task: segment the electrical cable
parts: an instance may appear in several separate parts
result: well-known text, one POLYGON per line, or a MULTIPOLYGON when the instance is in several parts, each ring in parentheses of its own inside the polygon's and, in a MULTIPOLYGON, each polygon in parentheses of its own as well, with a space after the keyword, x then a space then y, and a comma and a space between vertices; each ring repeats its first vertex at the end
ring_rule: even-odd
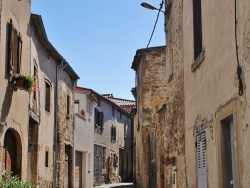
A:
POLYGON ((242 70, 240 66, 239 60, 238 49, 237 31, 237 7, 236 7, 237 5, 236 0, 234 0, 235 12, 235 40, 236 50, 237 66, 237 72, 238 82, 239 80, 238 85, 238 92, 239 96, 242 96, 243 94, 243 89, 242 74, 242 70))
POLYGON ((146 47, 147 49, 149 45, 153 36, 156 26, 158 21, 159 15, 163 6, 164 2, 164 0, 162 0, 161 5, 160 3, 160 8, 158 10, 157 18, 155 22, 153 30, 151 34, 151 36, 147 45, 146 47))

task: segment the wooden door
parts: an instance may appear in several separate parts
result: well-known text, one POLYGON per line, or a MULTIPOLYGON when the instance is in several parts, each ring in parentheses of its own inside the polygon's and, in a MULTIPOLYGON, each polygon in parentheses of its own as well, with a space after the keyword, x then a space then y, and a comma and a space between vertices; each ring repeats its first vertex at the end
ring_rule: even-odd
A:
POLYGON ((101 185, 102 183, 102 169, 103 163, 102 165, 103 155, 103 148, 101 146, 95 145, 94 150, 94 174, 96 182, 97 185, 101 185))
POLYGON ((11 131, 7 131, 5 137, 4 147, 5 151, 5 169, 10 172, 12 172, 13 175, 18 175, 16 166, 17 156, 17 152, 16 139, 14 135, 11 131))
POLYGON ((68 168, 69 168, 68 161, 68 156, 66 152, 65 154, 64 169, 64 188, 68 188, 69 187, 69 183, 68 168))
POLYGON ((77 151, 76 150, 75 157, 75 188, 82 188, 82 153, 77 151))

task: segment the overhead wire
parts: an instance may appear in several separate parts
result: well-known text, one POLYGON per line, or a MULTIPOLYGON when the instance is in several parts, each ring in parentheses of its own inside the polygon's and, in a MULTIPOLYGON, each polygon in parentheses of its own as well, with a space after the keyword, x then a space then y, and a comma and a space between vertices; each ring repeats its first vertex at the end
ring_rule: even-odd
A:
POLYGON ((153 36, 156 26, 158 21, 159 15, 163 7, 164 1, 165 0, 162 0, 161 4, 160 5, 160 9, 159 7, 158 12, 156 20, 154 25, 153 30, 150 37, 149 41, 146 47, 147 49, 149 45, 153 36))
POLYGON ((242 77, 242 70, 239 62, 238 47, 237 32, 237 5, 236 0, 234 0, 235 12, 234 10, 235 16, 234 14, 235 18, 235 41, 236 51, 237 65, 237 69, 238 85, 238 92, 239 96, 242 96, 243 94, 243 90, 244 90, 243 86, 242 77))

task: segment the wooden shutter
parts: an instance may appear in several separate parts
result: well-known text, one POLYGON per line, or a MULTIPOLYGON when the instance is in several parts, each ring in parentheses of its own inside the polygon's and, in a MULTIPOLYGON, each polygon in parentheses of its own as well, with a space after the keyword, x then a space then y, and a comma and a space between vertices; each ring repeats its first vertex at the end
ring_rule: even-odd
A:
POLYGON ((21 73, 21 66, 22 52, 22 37, 20 31, 17 38, 18 41, 17 42, 18 47, 17 45, 17 73, 21 73))
POLYGON ((13 26, 12 19, 10 19, 9 30, 9 37, 8 52, 8 65, 9 63, 8 69, 8 73, 10 76, 13 72, 14 68, 13 64, 13 60, 11 59, 13 59, 12 55, 13 43, 14 38, 13 31, 13 26))
POLYGON ((12 18, 11 20, 10 18, 9 31, 9 36, 8 53, 8 62, 9 66, 8 70, 8 74, 11 75, 14 73, 21 73, 21 68, 22 50, 22 38, 21 33, 17 31, 13 24, 12 18))
POLYGON ((99 126, 101 127, 101 131, 103 131, 103 127, 104 129, 103 124, 103 112, 99 112, 99 126))
POLYGON ((95 128, 97 128, 98 124, 98 111, 95 107, 95 128))
POLYGON ((207 186, 206 169, 206 136, 205 131, 203 131, 197 134, 197 158, 198 176, 198 188, 206 188, 207 186))
POLYGON ((95 145, 94 146, 94 174, 96 182, 97 185, 101 185, 102 183, 102 169, 103 163, 102 165, 103 157, 103 148, 101 146, 95 145))

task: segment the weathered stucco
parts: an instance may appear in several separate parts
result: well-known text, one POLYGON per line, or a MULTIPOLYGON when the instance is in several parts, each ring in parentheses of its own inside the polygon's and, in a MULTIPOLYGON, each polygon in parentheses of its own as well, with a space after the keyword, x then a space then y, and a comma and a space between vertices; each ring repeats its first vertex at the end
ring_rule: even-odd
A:
MULTIPOLYGON (((29 25, 30 13, 30 3, 27 1, 17 1, 11 0, 9 1, 1 1, 0 15, 1 15, 0 47, 0 71, 1 69, 0 78, 0 84, 1 88, 0 97, 0 138, 1 156, 5 155, 3 150, 5 134, 7 130, 11 131, 15 135, 17 142, 17 152, 19 157, 17 162, 18 174, 22 179, 27 179, 27 163, 28 139, 28 135, 29 113, 28 115, 29 93, 19 90, 14 86, 13 82, 7 72, 8 68, 8 33, 9 24, 11 19, 13 20, 13 24, 22 35, 23 47, 26 51, 22 55, 22 72, 29 74, 30 72, 30 41, 28 36, 26 33, 28 29, 27 26, 29 25)), ((0 173, 5 169, 5 162, 4 157, 1 157, 0 162, 0 173)))
POLYGON ((191 67, 194 61, 193 52, 193 28, 192 1, 184 1, 183 12, 184 67, 185 93, 185 128, 186 132, 185 141, 187 177, 187 187, 197 187, 198 181, 197 172, 196 145, 196 133, 203 129, 206 133, 206 159, 207 187, 223 187, 223 170, 222 165, 223 161, 222 152, 224 148, 221 145, 223 137, 223 120, 229 117, 233 117, 232 123, 234 128, 233 135, 235 150, 234 154, 235 158, 234 162, 235 166, 236 180, 235 184, 239 187, 246 187, 250 184, 249 173, 250 168, 248 160, 250 151, 247 146, 249 145, 249 128, 248 130, 249 118, 249 89, 247 84, 249 81, 249 41, 250 35, 249 30, 250 10, 249 1, 246 0, 240 1, 202 1, 202 36, 203 50, 205 54, 205 58, 196 70, 191 73, 191 67), (243 95, 239 97, 238 90, 237 65, 237 55, 236 46, 238 46, 239 63, 242 68, 243 88, 244 88, 243 95), (236 2, 236 14, 237 24, 235 24, 235 2, 236 2), (235 38, 235 26, 237 37, 237 45, 235 38))
MULTIPOLYGON (((149 145, 148 138, 151 132, 153 132, 156 130, 158 138, 158 113, 166 103, 166 95, 167 90, 166 86, 167 82, 166 75, 166 62, 165 47, 164 46, 158 47, 137 50, 132 67, 136 72, 137 85, 135 89, 137 94, 136 99, 137 107, 137 111, 134 118, 134 124, 135 146, 134 150, 135 154, 135 162, 134 167, 135 179, 136 187, 150 187, 149 182, 151 177, 149 174, 151 173, 148 166, 149 162, 149 145)), ((159 141, 156 137, 156 156, 158 152, 158 144, 160 145, 159 141)))
MULTIPOLYGON (((79 109, 75 109, 77 113, 75 115, 75 119, 74 142, 74 148, 75 152, 81 152, 83 157, 82 160, 82 165, 80 168, 82 167, 82 177, 78 177, 79 178, 82 178, 82 187, 91 187, 93 186, 94 174, 94 139, 94 108, 97 104, 97 102, 93 98, 88 95, 88 92, 85 92, 76 90, 75 93, 75 100, 79 100, 79 109), (82 111, 83 109, 84 113, 83 115, 82 111)), ((76 177, 75 178, 75 182, 77 178, 77 177, 76 177)), ((76 168, 75 164, 74 167, 76 168)))

